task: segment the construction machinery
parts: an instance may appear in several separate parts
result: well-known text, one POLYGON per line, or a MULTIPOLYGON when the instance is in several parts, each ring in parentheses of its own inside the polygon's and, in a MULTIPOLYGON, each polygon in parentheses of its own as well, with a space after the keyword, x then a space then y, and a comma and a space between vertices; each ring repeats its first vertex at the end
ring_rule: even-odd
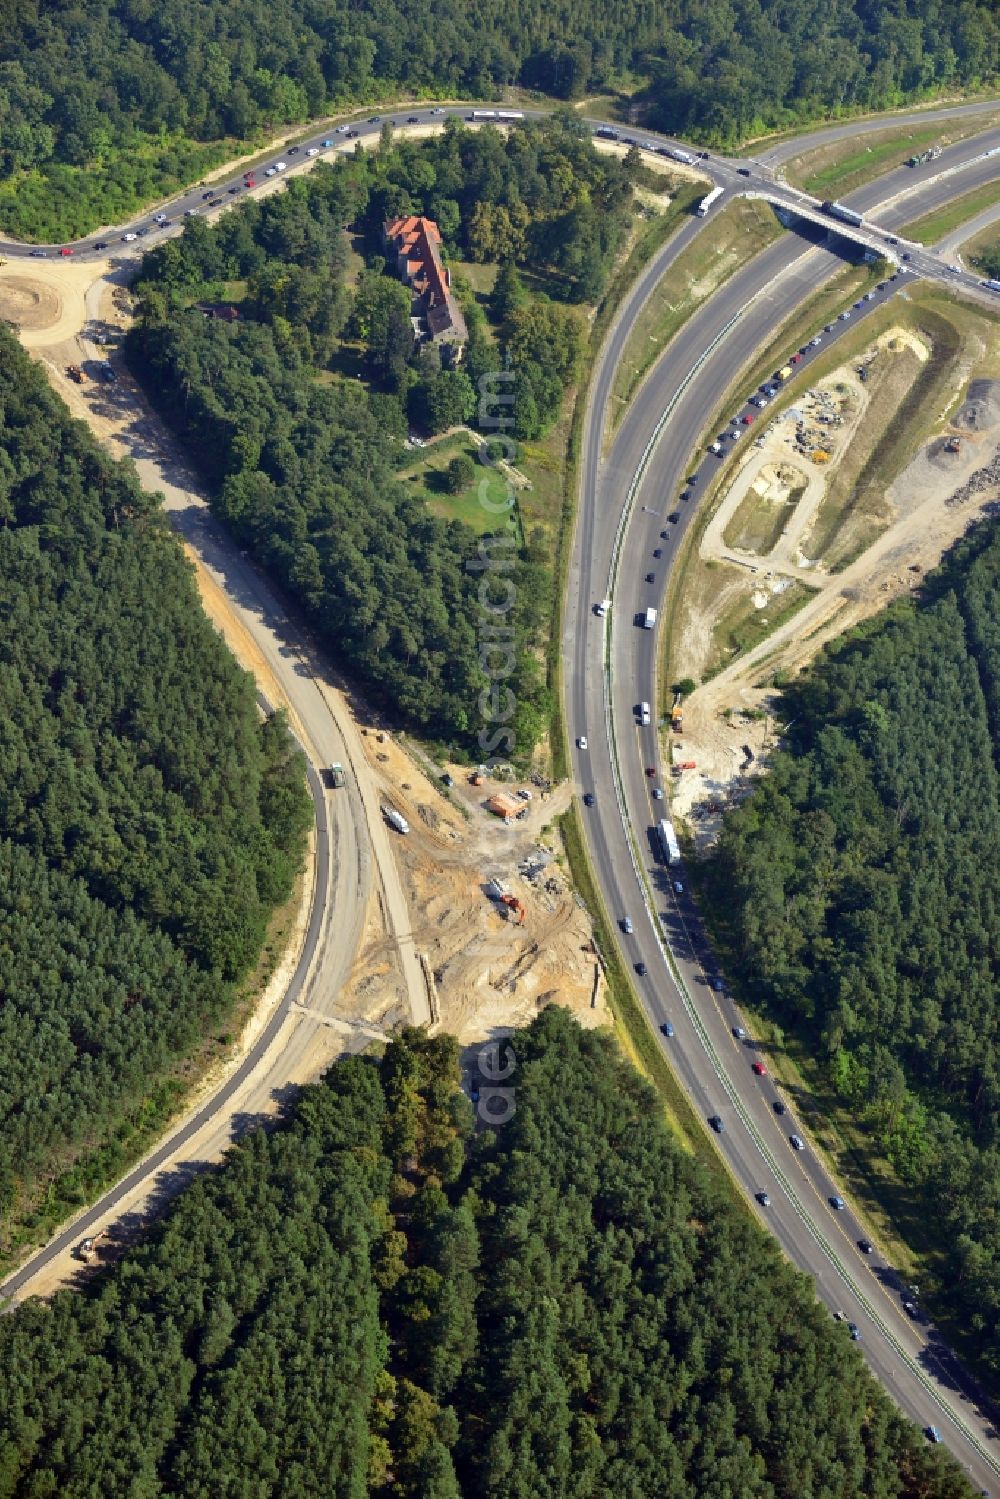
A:
POLYGON ((683 720, 682 699, 679 693, 675 695, 671 711, 671 731, 680 735, 683 731, 683 720))
POLYGON ((107 1236, 107 1231, 102 1229, 97 1234, 84 1238, 74 1250, 74 1257, 86 1263, 92 1262, 98 1244, 107 1236))
POLYGON ((500 898, 501 903, 510 913, 509 918, 517 925, 524 924, 526 917, 526 909, 522 901, 516 896, 510 893, 505 893, 500 898))
POLYGON ((961 440, 956 436, 950 436, 944 446, 944 451, 948 453, 959 453, 961 448, 961 440))
POLYGON ((77 384, 81 384, 85 382, 86 378, 85 374, 79 366, 75 364, 71 364, 67 366, 67 374, 69 378, 77 384))
POLYGON ((335 762, 329 768, 329 777, 331 788, 336 789, 344 786, 345 782, 345 776, 343 768, 339 762, 335 762))

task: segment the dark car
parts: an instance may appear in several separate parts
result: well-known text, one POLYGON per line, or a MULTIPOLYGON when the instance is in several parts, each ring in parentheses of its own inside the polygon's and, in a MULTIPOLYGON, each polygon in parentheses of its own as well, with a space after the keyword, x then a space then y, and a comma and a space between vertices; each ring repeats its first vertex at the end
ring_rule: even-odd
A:
POLYGON ((213 207, 217 206, 221 206, 223 200, 219 197, 213 197, 209 202, 209 206, 213 207))
POLYGON ((234 184, 228 188, 228 193, 231 195, 237 195, 241 190, 242 184, 234 184))
POLYGON ((675 511, 668 515, 667 519, 670 524, 678 524, 680 520, 680 513, 675 511))
POLYGON ((701 151, 698 153, 699 159, 705 160, 709 159, 709 151, 701 151))
POLYGON ((937 1444, 941 1443, 942 1439, 941 1434, 935 1425, 928 1425, 924 1430, 925 1435, 931 1443, 937 1444))
POLYGON ((377 115, 369 117, 368 122, 373 124, 376 123, 380 123, 381 117, 377 115))
POLYGON ((589 807, 594 806, 596 799, 594 793, 590 792, 586 792, 583 798, 584 804, 589 807))
POLYGON ((857 1324, 850 1322, 848 1325, 848 1330, 852 1340, 859 1341, 861 1335, 857 1324))
POLYGON ((357 139, 360 133, 355 129, 349 129, 345 134, 345 139, 357 139))
POLYGON ((768 1207, 770 1204, 770 1199, 769 1194, 765 1191, 760 1191, 755 1194, 757 1202, 764 1207, 768 1207))
POLYGON ((207 200, 211 199, 214 195, 214 190, 209 190, 203 193, 203 200, 207 200))
POLYGON ((661 530, 660 535, 661 539, 669 539, 669 532, 665 530, 661 530))
POLYGON ((31 253, 31 258, 46 258, 46 254, 44 251, 35 249, 31 253))
POLYGON ((107 248, 107 242, 101 241, 102 242, 97 242, 93 245, 94 250, 102 250, 107 248))
POLYGON ((293 146, 287 149, 289 155, 298 153, 300 149, 298 146, 293 146))
POLYGON ((414 124, 419 123, 419 115, 412 115, 407 118, 407 124, 414 124))
POLYGON ((717 1115, 709 1116, 708 1121, 713 1130, 718 1134, 725 1133, 725 1128, 724 1123, 721 1117, 717 1115))
POLYGON ((655 579, 655 574, 652 572, 650 572, 645 575, 645 579, 646 583, 650 584, 654 583, 655 579))
POLYGON ((658 547, 654 549, 653 554, 654 558, 658 559, 662 557, 663 553, 662 548, 658 547))
POLYGON ((872 1242, 865 1238, 861 1238, 858 1242, 859 1251, 863 1254, 867 1255, 873 1252, 873 1246, 872 1242))
POLYGON ((738 175, 745 177, 751 177, 751 171, 746 168, 737 168, 738 175))
POLYGON ((636 974, 640 977, 646 976, 647 972, 647 965, 642 961, 638 961, 635 965, 636 974))
POLYGON ((782 1100, 776 1100, 772 1106, 773 1110, 776 1115, 784 1115, 786 1112, 786 1106, 782 1100))
POLYGON ((904 252, 900 258, 905 262, 909 262, 912 258, 910 252, 904 252))
POLYGON ((672 1038, 674 1035, 674 1026, 668 1021, 662 1024, 660 1028, 663 1035, 668 1038, 672 1038))

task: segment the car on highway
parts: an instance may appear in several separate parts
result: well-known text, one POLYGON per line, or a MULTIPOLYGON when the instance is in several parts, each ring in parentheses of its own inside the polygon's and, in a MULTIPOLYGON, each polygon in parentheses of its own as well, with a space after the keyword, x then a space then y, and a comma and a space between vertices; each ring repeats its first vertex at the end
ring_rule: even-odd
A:
POLYGON ((375 115, 368 118, 368 123, 374 124, 381 122, 381 118, 379 115, 375 115))
POLYGON ((839 321, 845 321, 850 319, 851 315, 850 310, 844 310, 839 316, 839 321))
POLYGON ((671 1022, 667 1021, 660 1025, 661 1033, 668 1038, 673 1038, 675 1033, 674 1028, 671 1022))
POLYGON ((277 169, 272 166, 265 169, 265 176, 270 178, 277 175, 277 169))
POLYGON ((593 792, 588 792, 584 794, 583 800, 586 807, 591 807, 595 805, 596 798, 593 792))
POLYGON ((107 242, 102 241, 100 242, 95 242, 93 248, 96 252, 96 250, 102 250, 107 248, 107 242))
POLYGON ((646 583, 650 584, 654 583, 655 579, 655 572, 650 572, 645 575, 645 579, 646 583))
POLYGON ((669 539, 669 532, 665 530, 661 530, 660 534, 660 538, 665 540, 669 539))
POLYGON ((651 778, 656 776, 656 766, 647 766, 645 772, 646 776, 651 778))
POLYGON ((757 1202, 763 1207, 767 1207, 770 1206, 770 1199, 769 1194, 765 1191, 760 1191, 755 1194, 757 1202))
POLYGON ((721 978, 717 977, 711 980, 711 987, 715 992, 722 993, 724 992, 724 982, 721 978))
POLYGON ((654 559, 658 559, 662 558, 663 552, 662 548, 656 547, 653 552, 654 559))
POLYGON ((184 217, 196 216, 197 210, 193 208, 189 208, 184 211, 184 217))
POLYGON ((641 960, 635 963, 635 968, 636 974, 640 977, 646 976, 647 972, 647 965, 641 960))
POLYGON ((138 236, 136 232, 128 232, 121 236, 122 242, 129 243, 134 242, 138 236))
POLYGON ((756 1076, 767 1076, 767 1069, 765 1064, 759 1061, 755 1061, 752 1065, 752 1070, 756 1076))
POLYGON ((804 1143, 798 1135, 793 1133, 789 1137, 789 1141, 793 1149, 797 1151, 803 1151, 805 1148, 804 1143))
POLYGON ((746 168, 737 168, 737 174, 744 177, 751 177, 751 171, 746 168))
POLYGON ((321 143, 321 149, 328 149, 334 145, 334 141, 330 138, 325 138, 321 143))
POLYGON ((292 146, 288 148, 288 153, 289 155, 298 153, 300 149, 298 146, 292 146))
POLYGON ((932 1424, 924 1428, 924 1433, 928 1441, 934 1444, 939 1444, 942 1440, 941 1434, 936 1426, 932 1424))
POLYGON ((786 1113, 787 1107, 782 1100, 775 1100, 772 1106, 773 1110, 776 1115, 781 1116, 786 1113))
POLYGON ((790 357, 790 363, 797 364, 801 362, 803 357, 803 353, 801 350, 790 357))
POLYGON ((62 247, 59 252, 60 256, 67 257, 74 255, 74 249, 71 247, 62 247))
POLYGON ((169 222, 168 217, 163 211, 155 215, 155 222, 161 224, 166 224, 169 222))
POLYGON ((675 511, 668 515, 667 519, 670 524, 678 524, 680 520, 680 513, 675 511))
POLYGON ((860 1331, 857 1325, 853 1322, 848 1322, 848 1330, 853 1341, 860 1341, 860 1331))
POLYGON ((581 750, 588 750, 588 741, 587 736, 582 735, 577 738, 577 747, 581 750))
POLYGON ((819 346, 822 340, 820 335, 816 335, 809 343, 809 347, 814 348, 819 346))
POLYGON ((709 1116, 708 1121, 711 1127, 717 1134, 721 1134, 725 1132, 725 1126, 721 1117, 717 1115, 709 1116))
POLYGON ((306 156, 310 158, 314 157, 319 154, 319 148, 315 147, 307 148, 306 156))
POLYGON ((858 1241, 858 1248, 861 1253, 867 1255, 872 1254, 874 1247, 871 1241, 866 1238, 863 1238, 858 1241))
POLYGON ((626 934, 632 934, 634 930, 633 924, 631 918, 627 915, 622 917, 620 922, 621 930, 626 934))
POLYGON ((831 1207, 836 1211, 843 1211, 845 1208, 845 1203, 843 1198, 838 1195, 833 1195, 828 1198, 831 1207))
POLYGON ((347 124, 343 124, 337 127, 336 126, 337 133, 345 135, 351 127, 347 124))
POLYGON ((908 262, 913 258, 909 252, 905 252, 901 255, 901 259, 905 262, 908 262))
POLYGON ((46 258, 46 252, 37 249, 30 252, 32 258, 46 258))
POLYGON ((732 1034, 736 1040, 742 1041, 746 1039, 746 1031, 741 1025, 734 1025, 731 1029, 732 1034))
POLYGON ((419 123, 419 115, 412 115, 407 118, 407 124, 414 124, 419 123))
POLYGON ((651 793, 654 800, 663 800, 663 790, 659 787, 653 787, 651 793))
POLYGON ((919 1309, 916 1303, 909 1299, 902 1300, 903 1311, 913 1320, 920 1320, 920 1315, 919 1309))
POLYGON ((675 894, 679 895, 684 893, 684 886, 682 882, 678 881, 673 881, 673 890, 675 894))
POLYGON ((747 413, 743 416, 742 421, 743 425, 748 426, 754 423, 755 418, 753 413, 747 413))
POLYGON ((204 201, 210 200, 214 195, 215 190, 211 189, 203 193, 202 197, 204 201))
POLYGON ((242 189, 242 184, 238 183, 230 186, 227 191, 231 195, 237 195, 242 189))

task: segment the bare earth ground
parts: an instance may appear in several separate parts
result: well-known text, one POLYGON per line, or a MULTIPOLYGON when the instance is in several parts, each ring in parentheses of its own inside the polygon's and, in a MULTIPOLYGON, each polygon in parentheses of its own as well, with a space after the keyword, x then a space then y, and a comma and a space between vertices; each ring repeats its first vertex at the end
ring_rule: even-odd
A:
MULTIPOLYGON (((526 819, 513 834, 483 809, 488 783, 477 796, 459 779, 452 795, 467 804, 468 818, 455 811, 426 772, 387 735, 379 743, 374 719, 354 707, 376 796, 403 811, 412 829, 408 838, 393 837, 393 850, 403 878, 417 952, 426 954, 440 1002, 440 1024, 469 1041, 522 1023, 548 1001, 570 1005, 585 1022, 607 1020, 588 916, 570 892, 557 860, 561 850, 555 829, 545 837, 546 852, 539 851, 541 830, 569 803, 569 787, 544 798, 537 788, 526 819), (526 905, 526 924, 514 927, 480 889, 492 875, 500 875, 526 905), (517 873, 526 858, 550 864, 536 879, 517 873)), ((106 268, 51 261, 30 267, 0 266, 0 316, 21 322, 23 344, 42 362, 56 391, 116 457, 126 453, 125 431, 136 415, 128 406, 104 401, 97 367, 108 351, 93 341, 93 332, 102 330, 112 346, 130 319, 127 293, 100 276, 106 268), (73 362, 90 376, 82 387, 72 383, 64 371, 73 362)), ((377 1037, 406 1013, 395 943, 388 942, 377 892, 371 902, 363 945, 341 1008, 346 1021, 368 1023, 377 1037)), ((203 605, 242 665, 253 673, 270 702, 284 703, 280 686, 225 594, 207 571, 195 564, 203 605)))
POLYGON ((773 678, 779 672, 791 676, 810 662, 823 645, 901 595, 918 589, 921 579, 968 526, 1000 500, 1000 381, 974 378, 944 431, 925 442, 884 493, 884 520, 872 523, 874 540, 841 572, 828 571, 828 557, 811 546, 818 514, 842 464, 871 436, 864 423, 875 419, 874 404, 856 371, 870 356, 893 351, 919 369, 929 351, 908 329, 894 328, 881 335, 864 354, 829 375, 774 422, 749 450, 701 539, 701 580, 690 580, 680 618, 680 638, 672 663, 675 676, 699 678, 718 653, 713 633, 721 617, 748 602, 757 610, 769 609, 794 579, 816 590, 794 616, 695 691, 684 704, 683 736, 668 735, 668 759, 676 766, 693 760, 697 768, 674 772, 673 812, 688 822, 697 847, 709 845, 717 835, 723 808, 746 794, 775 740, 773 678), (819 431, 830 461, 816 464, 808 456, 819 431), (960 452, 946 452, 948 438, 959 438, 960 452), (810 438, 803 446, 795 442, 796 427, 810 438), (821 413, 834 419, 820 427, 815 420, 821 413), (777 517, 773 511, 784 504, 788 513, 777 517))

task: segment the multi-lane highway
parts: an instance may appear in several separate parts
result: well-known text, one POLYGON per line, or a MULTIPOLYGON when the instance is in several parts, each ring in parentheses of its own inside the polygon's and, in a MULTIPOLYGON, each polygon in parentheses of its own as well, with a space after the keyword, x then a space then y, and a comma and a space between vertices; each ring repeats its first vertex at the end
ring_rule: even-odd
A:
MULTIPOLYGON (((573 550, 564 637, 568 733, 587 738, 587 750, 573 749, 579 787, 596 799, 581 810, 595 870, 627 962, 644 968, 635 985, 672 1065, 701 1116, 722 1121, 718 1146, 750 1199, 766 1192, 769 1204, 756 1209, 793 1261, 811 1274, 826 1304, 857 1326, 861 1348, 884 1385, 921 1427, 934 1424, 982 1489, 995 1485, 1000 1463, 991 1417, 933 1330, 903 1310, 903 1290, 879 1254, 862 1252, 865 1232, 815 1154, 803 1129, 767 1075, 753 1071, 767 1060, 739 1030, 747 1029, 714 969, 700 925, 680 871, 664 868, 653 831, 663 805, 650 792, 661 780, 657 728, 656 633, 640 627, 644 610, 661 605, 676 547, 719 460, 704 453, 705 427, 722 395, 789 313, 844 264, 835 247, 818 247, 788 234, 732 278, 679 332, 629 408, 605 454, 601 444, 615 368, 632 325, 641 292, 627 303, 598 360, 585 431, 578 524, 573 550), (652 724, 641 726, 635 708, 643 699, 653 705, 652 724), (593 605, 607 597, 613 601, 607 618, 595 616, 593 605), (792 1134, 804 1139, 805 1150, 793 1149, 792 1134)), ((923 179, 906 168, 848 199, 888 232, 972 186, 983 169, 981 143, 967 142, 943 156, 923 179)), ((961 279, 914 246, 904 271, 803 356, 803 369, 844 329, 905 285, 910 267, 957 284, 961 279)), ((658 257, 658 274, 688 244, 698 228, 688 225, 658 257)))
MULTIPOLYGON (((636 983, 653 1024, 674 1027, 663 1046, 697 1110, 722 1122, 719 1146, 748 1195, 768 1194, 759 1214, 793 1261, 811 1274, 828 1305, 854 1322, 872 1368, 917 1422, 933 1422, 984 1489, 1000 1474, 987 1414, 963 1392, 963 1378, 928 1329, 907 1319, 886 1266, 857 1247, 864 1232, 849 1210, 830 1206, 838 1191, 811 1150, 793 1151, 789 1134, 801 1133, 767 1076, 752 1070, 761 1059, 735 1027, 743 1025, 728 995, 711 987, 715 974, 691 899, 659 862, 651 837, 657 814, 645 768, 659 764, 655 725, 642 729, 632 711, 640 698, 656 704, 656 634, 635 627, 635 612, 661 600, 677 539, 696 508, 700 479, 686 505, 677 501, 685 473, 716 461, 695 458, 704 427, 721 393, 788 313, 842 264, 835 247, 818 247, 787 234, 728 282, 680 331, 626 413, 608 453, 602 457, 602 435, 614 370, 637 314, 666 267, 712 222, 692 219, 664 247, 624 302, 598 361, 585 428, 581 499, 566 612, 566 691, 569 733, 587 735, 590 748, 573 762, 581 787, 595 791, 596 804, 584 813, 588 840, 607 909, 617 921, 629 917, 634 932, 622 944, 629 962, 646 966, 636 983), (614 601, 609 621, 595 617, 592 604, 609 595, 614 601), (680 508, 681 524, 672 528, 664 517, 680 508)), ((919 169, 899 168, 847 200, 874 220, 874 237, 891 257, 907 257, 904 271, 943 277, 979 296, 974 277, 949 273, 932 253, 899 241, 897 227, 995 175, 1000 131, 990 130, 919 169)), ((265 584, 182 486, 172 502, 176 517, 229 596, 243 609, 248 630, 269 634, 268 663, 295 704, 305 691, 301 652, 289 651, 288 621, 265 584)), ((0 252, 14 259, 71 250, 80 258, 139 255, 155 240, 180 232, 186 218, 239 200, 246 190, 241 172, 211 188, 200 185, 126 227, 48 250, 0 241, 0 252)), ((420 108, 325 131, 273 155, 290 172, 376 135, 386 121, 404 129, 440 124, 448 114, 469 115, 467 104, 459 109, 420 108)), ((746 191, 816 214, 818 204, 775 179, 782 148, 756 161, 700 160, 697 167, 724 189, 721 202, 746 191)), ((280 1081, 281 1026, 293 1001, 294 987, 255 1053, 259 1088, 280 1081)), ((310 755, 317 765, 343 756, 318 703, 301 708, 310 755)), ((72 1227, 73 1240, 105 1218, 130 1183, 123 1184, 72 1227)), ((342 847, 352 879, 369 855, 362 829, 342 847)), ((221 1119, 232 1100, 220 1092, 204 1106, 202 1124, 221 1119)), ((312 923, 330 919, 327 890, 319 881, 312 923)), ((637 141, 663 151, 674 144, 643 131, 637 141)), ((63 1234, 44 1254, 64 1254, 71 1238, 63 1234)), ((796 154, 832 132, 797 139, 796 154)), ((6 1293, 31 1282, 27 1272, 1 1288, 6 1293)), ((266 163, 255 172, 258 188, 285 176, 265 177, 266 163)), ((158 1153, 134 1175, 159 1169, 158 1153)), ((354 932, 343 932, 343 951, 352 953, 354 932)), ((898 292, 898 279, 868 305, 898 292)))

